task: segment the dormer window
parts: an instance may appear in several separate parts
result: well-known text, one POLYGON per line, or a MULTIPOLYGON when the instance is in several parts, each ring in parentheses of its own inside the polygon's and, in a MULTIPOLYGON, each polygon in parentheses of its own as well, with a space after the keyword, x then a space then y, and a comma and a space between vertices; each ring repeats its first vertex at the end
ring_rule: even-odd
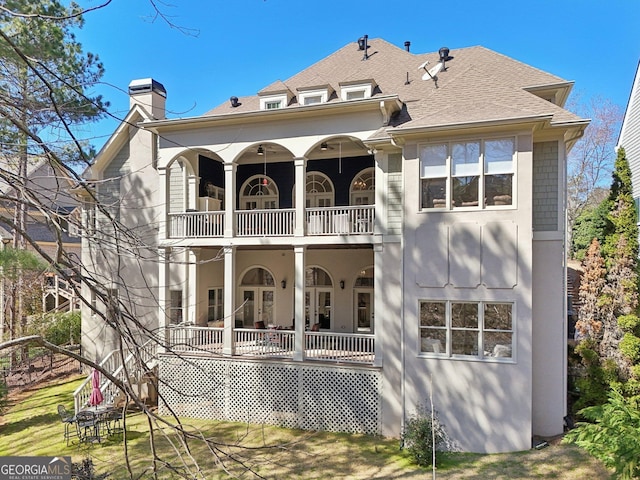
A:
POLYGON ((261 110, 271 110, 284 108, 287 105, 286 100, 287 100, 286 96, 280 95, 278 96, 272 96, 260 98, 260 106, 261 110))
POLYGON ((264 108, 265 110, 278 109, 282 108, 282 101, 280 100, 272 100, 270 101, 265 101, 264 104, 264 108))
POLYGON ((303 100, 303 104, 306 105, 311 105, 315 104, 322 103, 322 96, 320 95, 317 95, 313 96, 305 96, 303 100))
POLYGON ((266 89, 258 93, 260 100, 260 110, 273 110, 286 108, 290 103, 294 95, 288 87, 282 82, 278 81, 266 89))
POLYGON ((300 105, 313 105, 327 102, 334 91, 330 85, 323 85, 319 86, 297 88, 298 96, 298 101, 300 105))
POLYGON ((361 99, 365 98, 366 92, 363 88, 362 90, 357 90, 347 91, 346 94, 346 100, 350 100, 361 99))
POLYGON ((343 101, 348 101, 369 98, 373 95, 373 92, 377 84, 371 79, 369 80, 362 80, 354 82, 346 82, 340 83, 340 96, 343 101))

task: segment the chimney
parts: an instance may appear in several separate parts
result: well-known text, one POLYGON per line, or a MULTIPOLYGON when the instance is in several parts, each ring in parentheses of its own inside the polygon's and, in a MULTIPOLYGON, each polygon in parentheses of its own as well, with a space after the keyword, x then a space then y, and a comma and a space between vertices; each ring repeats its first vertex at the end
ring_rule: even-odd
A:
POLYGON ((166 119, 166 98, 167 94, 163 85, 151 78, 132 80, 128 88, 130 99, 130 108, 137 104, 151 114, 154 119, 166 119))
POLYGON ((409 41, 405 41, 404 44, 405 50, 408 52, 410 52, 410 48, 411 42, 409 41))

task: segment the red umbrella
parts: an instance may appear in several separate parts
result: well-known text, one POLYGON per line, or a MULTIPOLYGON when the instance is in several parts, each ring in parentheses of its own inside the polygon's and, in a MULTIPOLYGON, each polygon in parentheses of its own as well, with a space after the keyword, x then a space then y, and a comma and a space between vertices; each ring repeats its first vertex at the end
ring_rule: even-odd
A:
POLYGON ((100 373, 98 370, 94 369, 92 373, 92 391, 89 400, 89 404, 92 406, 96 406, 102 403, 103 399, 103 396, 100 390, 100 373))

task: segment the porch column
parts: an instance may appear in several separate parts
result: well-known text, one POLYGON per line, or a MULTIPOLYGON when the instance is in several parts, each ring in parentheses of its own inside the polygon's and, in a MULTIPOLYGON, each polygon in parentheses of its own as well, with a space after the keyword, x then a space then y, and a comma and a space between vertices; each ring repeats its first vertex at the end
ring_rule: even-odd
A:
POLYGON ((188 175, 187 180, 187 204, 186 206, 187 210, 198 210, 198 189, 199 177, 195 175, 188 175))
POLYGON ((158 238, 162 240, 169 238, 169 234, 170 230, 167 226, 168 217, 167 213, 170 200, 167 195, 168 190, 167 184, 168 180, 167 169, 164 167, 159 167, 157 168, 159 179, 158 187, 159 197, 159 207, 161 211, 161 214, 159 223, 158 238))
POLYGON ((296 201, 295 208, 295 223, 294 236, 305 236, 305 222, 306 192, 306 169, 307 159, 303 157, 294 158, 295 172, 295 197, 296 201))
POLYGON ((224 163, 225 185, 225 192, 224 196, 225 202, 224 209, 225 213, 224 224, 224 237, 229 238, 233 237, 235 229, 235 221, 234 214, 236 194, 236 175, 237 165, 234 163, 224 163))
MULTIPOLYGON (((383 308, 384 302, 384 295, 378 291, 378 286, 384 285, 384 278, 383 248, 383 244, 377 244, 373 246, 374 254, 374 292, 373 296, 374 304, 374 366, 381 367, 383 362, 383 357, 384 347, 382 337, 383 332, 389 332, 391 325, 387 325, 388 315, 389 309, 383 308)), ((404 345, 400 343, 400 347, 404 349, 404 345)))
POLYGON ((235 309, 235 272, 236 250, 236 246, 224 246, 224 321, 223 344, 223 355, 232 356, 235 350, 234 345, 235 309))
POLYGON ((387 222, 385 208, 388 199, 386 186, 387 186, 386 176, 388 160, 387 155, 382 151, 378 150, 374 150, 375 180, 375 210, 374 233, 377 234, 387 234, 387 222))
POLYGON ((183 303, 185 311, 185 316, 183 320, 193 325, 197 325, 197 319, 196 315, 197 311, 197 288, 198 284, 197 279, 197 266, 200 255, 200 249, 191 248, 186 250, 186 258, 185 287, 183 291, 183 303))
POLYGON ((304 347, 305 341, 305 260, 306 246, 294 246, 294 265, 295 269, 294 294, 295 341, 295 349, 293 357, 293 361, 303 361, 305 357, 305 351, 304 347))
POLYGON ((168 259, 171 253, 171 248, 158 248, 158 263, 159 267, 158 278, 158 335, 159 339, 158 344, 158 352, 162 353, 166 351, 165 346, 168 339, 166 334, 167 332, 167 321, 168 291, 169 265, 168 259))

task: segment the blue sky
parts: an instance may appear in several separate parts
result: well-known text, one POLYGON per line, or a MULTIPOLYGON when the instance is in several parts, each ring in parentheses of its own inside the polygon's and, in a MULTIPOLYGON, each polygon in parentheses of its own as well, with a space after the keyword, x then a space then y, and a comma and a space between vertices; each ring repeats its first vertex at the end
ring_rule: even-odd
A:
MULTIPOLYGON (((457 48, 481 45, 566 79, 575 81, 574 92, 584 99, 604 97, 625 108, 640 55, 640 2, 633 0, 518 0, 504 1, 440 0, 361 1, 341 0, 166 0, 158 5, 174 24, 189 31, 173 28, 155 15, 149 0, 113 0, 108 7, 86 14, 84 27, 77 35, 85 50, 98 54, 105 65, 104 83, 95 89, 110 101, 113 114, 122 118, 128 110, 127 86, 132 79, 151 77, 163 83, 168 92, 167 105, 169 118, 200 115, 232 96, 252 95, 277 79, 284 80, 365 34, 372 38, 382 38, 401 47, 409 39, 413 53, 435 52, 442 46, 450 47, 454 56, 457 48)), ((99 149, 118 124, 114 119, 107 119, 87 127, 83 134, 99 149)), ((81 7, 94 7, 104 0, 79 0, 81 7)))

